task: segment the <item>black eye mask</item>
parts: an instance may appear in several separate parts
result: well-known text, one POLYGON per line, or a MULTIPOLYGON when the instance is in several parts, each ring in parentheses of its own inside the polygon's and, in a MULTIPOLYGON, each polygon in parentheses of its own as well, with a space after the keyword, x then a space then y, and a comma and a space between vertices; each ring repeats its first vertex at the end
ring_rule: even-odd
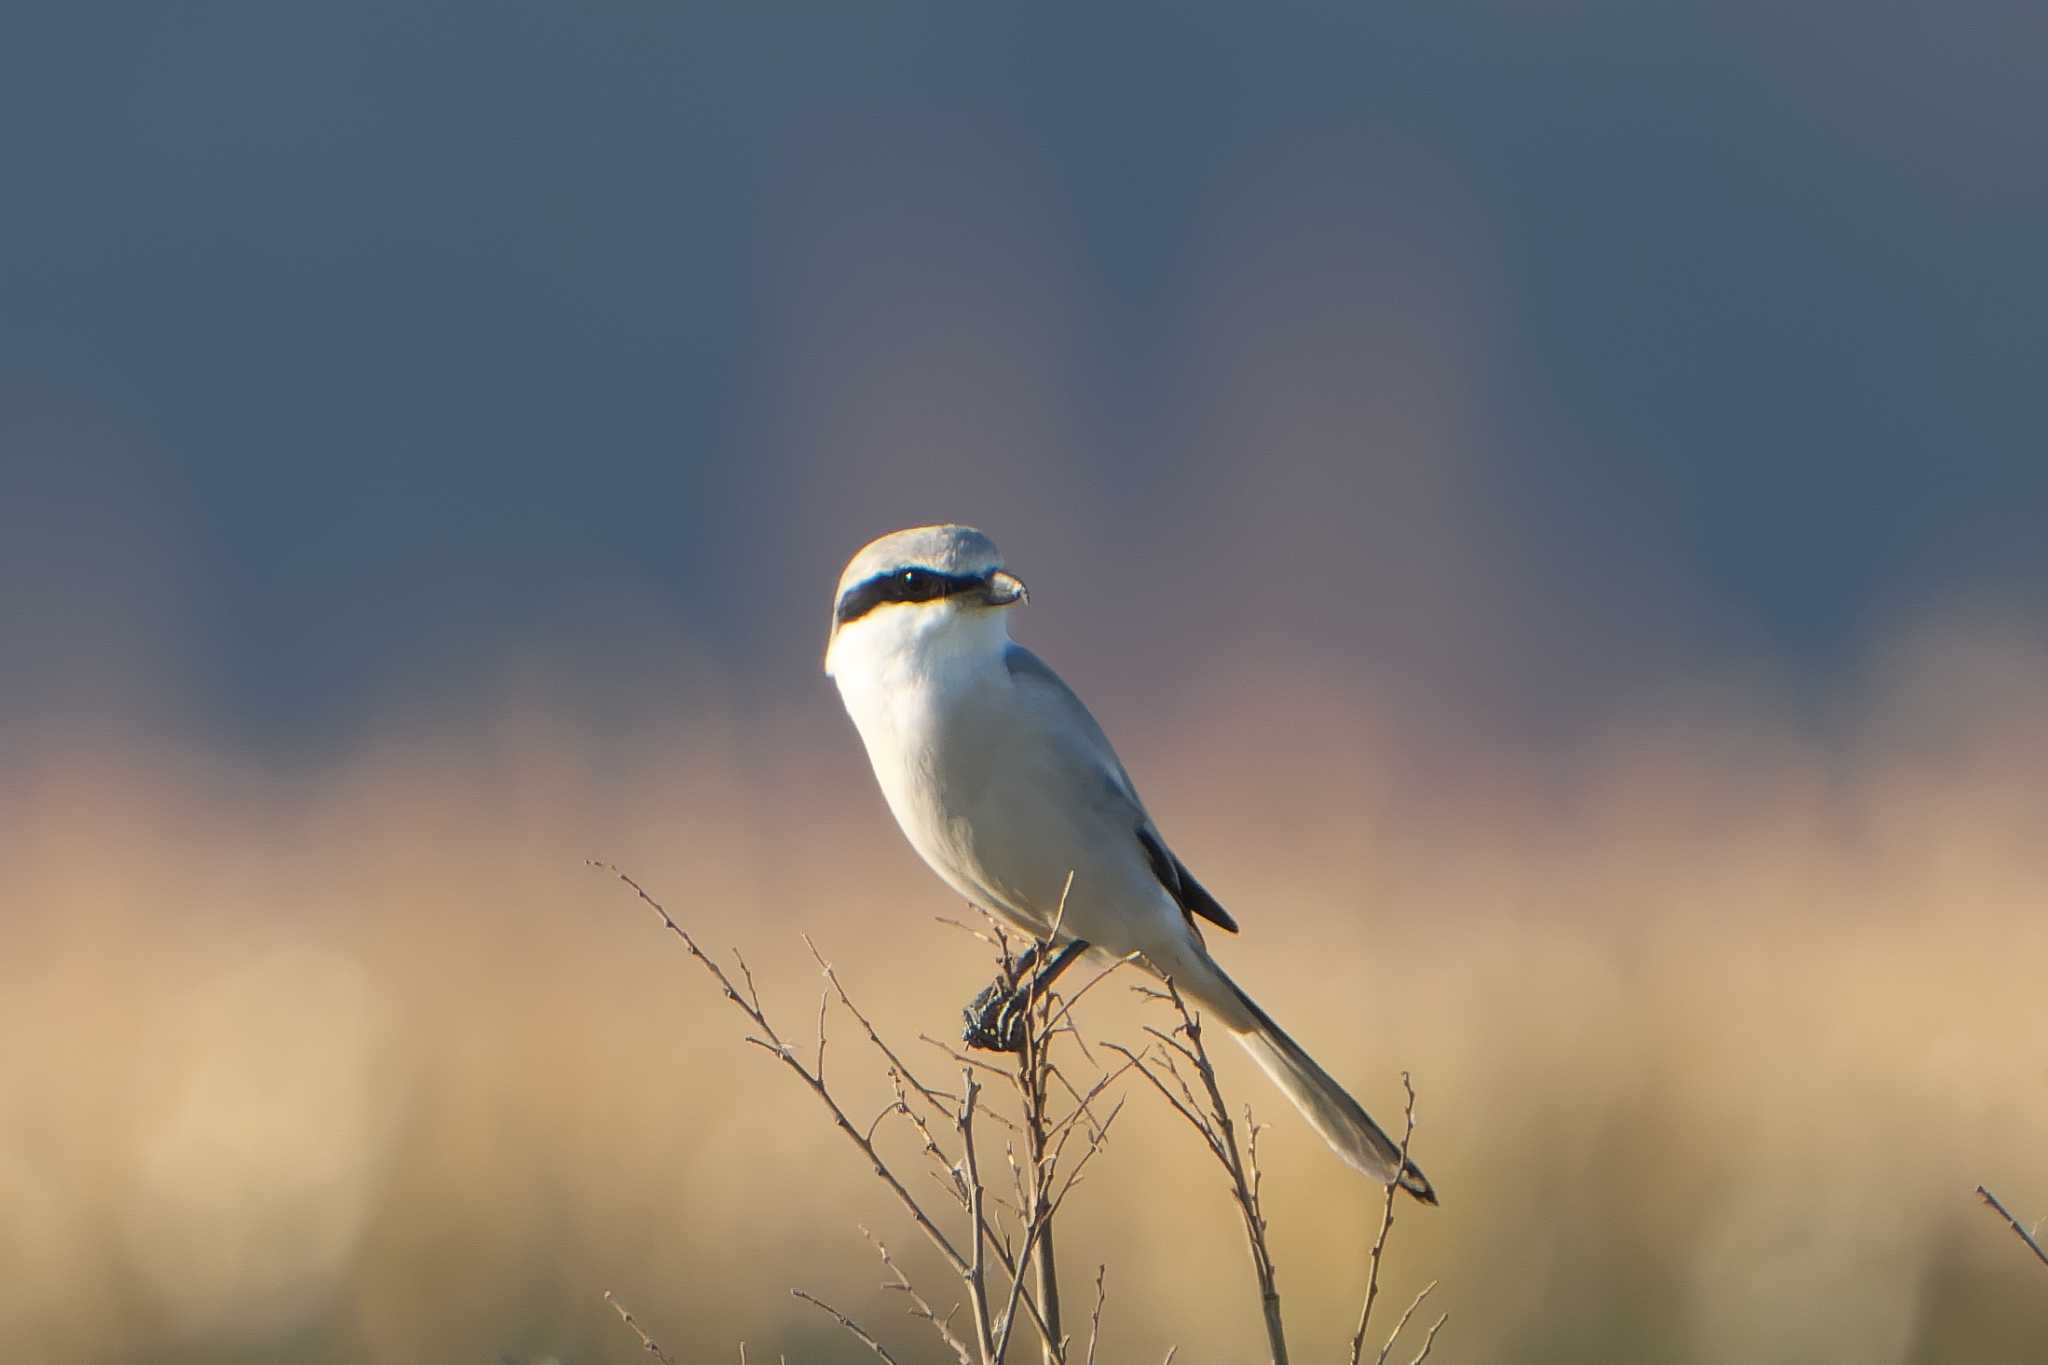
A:
POLYGON ((906 568, 875 576, 848 589, 839 600, 835 612, 836 623, 843 625, 858 619, 884 603, 921 603, 961 594, 988 590, 990 580, 988 575, 949 574, 927 568, 906 568))

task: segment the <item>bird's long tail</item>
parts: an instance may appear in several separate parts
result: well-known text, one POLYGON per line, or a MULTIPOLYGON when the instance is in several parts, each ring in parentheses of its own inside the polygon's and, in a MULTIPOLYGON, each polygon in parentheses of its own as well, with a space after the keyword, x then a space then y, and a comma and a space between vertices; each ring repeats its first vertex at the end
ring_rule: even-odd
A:
POLYGON ((1432 1184, 1412 1162, 1403 1164, 1399 1146, 1327 1072, 1210 959, 1202 953, 1192 995, 1212 1011, 1343 1161, 1381 1184, 1397 1177, 1401 1187, 1421 1202, 1434 1206, 1438 1201, 1432 1184))

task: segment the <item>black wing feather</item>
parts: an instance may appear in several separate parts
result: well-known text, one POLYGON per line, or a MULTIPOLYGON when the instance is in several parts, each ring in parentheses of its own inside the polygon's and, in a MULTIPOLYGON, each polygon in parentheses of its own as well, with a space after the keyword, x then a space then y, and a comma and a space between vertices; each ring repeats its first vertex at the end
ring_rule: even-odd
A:
POLYGON ((1192 875, 1184 864, 1166 848, 1156 831, 1148 825, 1142 825, 1135 831, 1156 877, 1186 914, 1205 919, 1232 933, 1238 932, 1237 922, 1192 875))

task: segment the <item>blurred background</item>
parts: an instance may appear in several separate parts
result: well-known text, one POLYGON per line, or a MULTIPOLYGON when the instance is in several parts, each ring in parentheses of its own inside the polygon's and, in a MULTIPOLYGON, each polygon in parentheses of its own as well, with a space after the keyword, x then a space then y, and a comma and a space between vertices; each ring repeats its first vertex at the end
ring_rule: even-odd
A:
MULTIPOLYGON (((1971 1197, 1981 1180, 2028 1218, 2048 1214, 2048 466, 2040 408, 2048 332, 2048 13, 2031 4, 1053 6, 227 2, 16 7, 0 23, 0 1029, 0 1354, 11 1360, 628 1362, 639 1352, 598 1296, 611 1288, 684 1358, 852 1359, 859 1349, 786 1289, 827 1295, 918 1361, 942 1356, 880 1280, 855 1224, 873 1226, 943 1305, 951 1289, 888 1199, 629 894, 581 866, 604 857, 641 876, 711 947, 740 946, 798 1035, 816 1007, 807 931, 895 1037, 949 1030, 987 964, 933 917, 960 911, 898 838, 819 663, 837 570, 872 535, 932 519, 980 524, 1033 589, 1013 628, 1091 699, 1173 844, 1246 926, 1218 954, 1382 1118, 1410 1069, 1422 1097, 1416 1149, 1445 1202, 1396 1226, 1387 1296, 1439 1279, 1445 1361, 2015 1361, 2048 1342, 2048 1275, 1971 1197)), ((1105 1359, 1246 1360, 1261 1337, 1229 1199, 1191 1139, 1137 1095, 1062 1238, 1072 1301, 1108 1262, 1105 1359)), ((1279 1281, 1303 1358, 1348 1337, 1379 1192, 1342 1169, 1233 1050, 1223 1078, 1262 1115, 1279 1281)), ((886 1096, 841 1027, 850 1109, 886 1096)), ((1090 1027, 1114 1036, 1141 1018, 1105 997, 1090 1027)))

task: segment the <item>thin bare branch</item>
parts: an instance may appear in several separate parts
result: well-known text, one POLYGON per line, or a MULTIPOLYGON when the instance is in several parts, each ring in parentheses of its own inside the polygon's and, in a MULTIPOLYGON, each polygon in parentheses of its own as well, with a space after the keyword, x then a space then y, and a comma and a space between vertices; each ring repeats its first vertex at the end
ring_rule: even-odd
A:
POLYGON ((826 1029, 826 1012, 829 996, 821 990, 818 1006, 816 1028, 816 1051, 815 1074, 821 1086, 825 1083, 825 1064, 827 1040, 826 1029))
MULTIPOLYGON (((815 1015, 815 1050, 808 1059, 770 1022, 745 956, 733 949, 730 970, 703 952, 690 933, 636 881, 613 866, 593 863, 631 888, 748 1019, 747 1041, 776 1057, 807 1086, 967 1289, 974 1331, 951 1329, 955 1311, 938 1315, 880 1241, 867 1233, 890 1278, 884 1287, 907 1295, 910 1316, 926 1319, 959 1365, 1000 1365, 1012 1343, 1019 1310, 1035 1324, 1047 1365, 1065 1362, 1070 1342, 1062 1332, 1053 1233, 1056 1215, 1079 1184, 1121 1114, 1123 1098, 1100 1115, 1094 1105, 1135 1069, 1197 1133, 1228 1174, 1243 1219, 1267 1325, 1272 1365, 1286 1365, 1287 1353, 1260 1200, 1259 1129, 1246 1110, 1242 1143, 1203 1043, 1202 1024, 1170 979, 1140 993, 1169 1003, 1180 1017, 1171 1031, 1147 1027, 1152 1040, 1137 1050, 1108 1043, 1120 1060, 1106 1070, 1096 1063, 1076 1023, 1076 1005, 1134 958, 1114 960, 1070 994, 1058 993, 1038 967, 1050 960, 1057 931, 1019 955, 1020 941, 991 916, 985 933, 955 923, 998 950, 1012 1010, 1022 1006, 1022 1045, 1013 1067, 993 1065, 934 1038, 918 1035, 960 1067, 960 1093, 927 1085, 885 1040, 808 935, 803 939, 826 980, 815 1015), (827 1086, 828 1016, 834 994, 887 1065, 894 1098, 863 1127, 856 1126, 827 1086), (875 1146, 892 1109, 909 1118, 939 1184, 964 1212, 971 1244, 958 1243, 931 1219, 875 1146), (1005 1126, 1015 1206, 987 1187, 975 1128, 984 1119, 1005 1126), (1061 1033, 1070 1033, 1095 1078, 1077 1087, 1052 1056, 1061 1033), (986 1077, 1000 1077, 1018 1091, 1022 1115, 1018 1123, 985 1104, 986 1077), (956 1158, 938 1138, 942 1115, 960 1143, 956 1158)), ((894 1359, 875 1337, 831 1305, 802 1290, 791 1292, 828 1314, 881 1360, 894 1359)), ((1097 1357, 1106 1295, 1106 1268, 1098 1267, 1086 1365, 1097 1357)), ((1396 1338, 1427 1295, 1425 1290, 1396 1324, 1396 1338)), ((1072 886, 1071 876, 1061 896, 1062 917, 1072 886)))
MULTIPOLYGON (((1015 1258, 1007 1301, 999 1322, 994 1358, 998 1362, 1005 1360, 1020 1303, 1026 1299, 1024 1269, 1033 1263, 1035 1254, 1042 1256, 1042 1243, 1050 1227, 1049 1218, 1034 1218, 1027 1221, 1024 1241, 1015 1258)), ((1057 1361, 1060 1357, 1059 1348, 1052 1343, 1051 1326, 1040 1317, 1042 1342, 1047 1358, 1057 1361)))
POLYGON ((967 1345, 959 1340, 950 1330, 949 1319, 938 1316, 893 1259, 886 1246, 865 1227, 861 1225, 860 1232, 874 1248, 894 1281, 884 1286, 905 1293, 913 1305, 909 1315, 929 1321, 945 1345, 954 1352, 961 1365, 974 1365, 974 1357, 967 1345))
POLYGON ((1195 1052, 1188 1044, 1183 1042, 1176 1035, 1184 1033, 1185 1029, 1177 1028, 1171 1033, 1147 1025, 1143 1030, 1158 1040, 1191 1065, 1199 1067, 1200 1061, 1195 1052))
MULTIPOLYGON (((960 1177, 958 1164, 947 1154, 933 1133, 925 1117, 910 1106, 900 1073, 892 1073, 892 1082, 897 1100, 892 1107, 903 1114, 919 1134, 925 1152, 935 1165, 946 1172, 952 1183, 953 1191, 965 1208, 965 1189, 960 1177)), ((950 1120, 956 1111, 948 1108, 939 1108, 935 1111, 943 1114, 950 1120)))
POLYGON ((919 1040, 935 1047, 957 1063, 966 1067, 1005 1081, 1010 1079, 1011 1073, 1003 1069, 958 1051, 948 1043, 920 1032, 919 1040))
MULTIPOLYGON (((989 1248, 997 1265, 1007 1277, 1014 1279, 1023 1269, 1013 1254, 1006 1235, 997 1240, 992 1230, 989 1248)), ((1043 1342, 1050 1339, 1047 1324, 1032 1293, 1028 1289, 1021 1295, 1020 1303, 1030 1317, 1043 1342)))
POLYGON ((1091 1129, 1099 1129, 1100 1125, 1089 1106, 1115 1080, 1132 1068, 1127 1061, 1113 1073, 1106 1073, 1093 1084, 1088 1092, 1078 1092, 1057 1067, 1048 1067, 1048 1077, 1058 1081, 1072 1102, 1072 1108, 1047 1131, 1048 1140, 1057 1136, 1061 1130, 1073 1126, 1080 1118, 1088 1118, 1091 1129))
POLYGON ((927 1171, 927 1175, 945 1192, 957 1202, 963 1211, 970 1208, 964 1182, 957 1167, 951 1167, 944 1173, 935 1170, 927 1171))
MULTIPOLYGON (((1180 1015, 1179 1038, 1148 1027, 1148 1031, 1170 1050, 1161 1059, 1182 1089, 1186 1101, 1178 1100, 1141 1063, 1139 1070, 1201 1134, 1228 1174, 1243 1223, 1256 1282, 1272 1365, 1287 1365, 1288 1355, 1275 1267, 1265 1238, 1266 1226, 1261 1210, 1255 1175, 1246 1163, 1214 1070, 1203 1043, 1201 1022, 1168 976, 1163 980, 1164 997, 1180 1015), (1197 1100, 1173 1061, 1173 1052, 1187 1060, 1199 1078, 1206 1100, 1197 1100)), ((1146 994, 1158 999, 1159 993, 1140 988, 1146 994)))
MULTIPOLYGON (((1027 1236, 1018 1256, 1020 1269, 1034 1250, 1038 1304, 1048 1329, 1042 1343, 1045 1365, 1054 1365, 1063 1358, 1065 1341, 1059 1292, 1048 1157, 1048 1083, 1052 1068, 1050 1053, 1052 1029, 1049 1017, 1054 997, 1041 991, 1047 985, 1036 965, 1025 989, 1023 1049, 1014 1081, 1020 1098, 1029 1158, 1027 1236)), ((1070 870, 1062 894, 1053 929, 1038 946, 1038 963, 1042 965, 1053 951, 1074 879, 1070 870)), ((1021 1276, 1013 1285, 1012 1306, 1006 1312, 1004 1331, 1006 1341, 1015 1316, 1015 1300, 1021 1289, 1021 1276)))
POLYGON ((676 1365, 675 1361, 660 1346, 640 1325, 631 1312, 608 1290, 603 1295, 605 1302, 612 1306, 625 1325, 635 1333, 644 1349, 664 1365, 676 1365))
MULTIPOLYGON (((1077 1109, 1076 1114, 1086 1114, 1090 1121, 1086 1133, 1086 1149, 1082 1154, 1081 1164, 1085 1164, 1106 1142, 1109 1131, 1128 1096, 1120 1096, 1106 1120, 1097 1121, 1091 1112, 1077 1109)), ((1062 1120, 1045 1167, 1044 1178, 1050 1183, 1056 1174, 1067 1147, 1075 1134, 1084 1130, 1070 1124, 1068 1120, 1062 1120)), ((1120 1072, 1129 1068, 1120 1068, 1120 1072)))
POLYGON ((747 985, 748 996, 754 1012, 759 1013, 761 1008, 758 993, 750 970, 738 948, 734 947, 731 952, 747 985))
POLYGON ((802 1289, 791 1288, 792 1296, 812 1304, 832 1316, 844 1328, 876 1356, 890 1365, 898 1365, 893 1355, 869 1332, 836 1308, 802 1289))
POLYGON ((1052 1217, 1064 1203, 1068 1195, 1081 1181, 1088 1165, 1105 1146, 1109 1130, 1122 1110, 1125 1100, 1119 1099, 1118 1104, 1103 1125, 1099 1133, 1091 1137, 1085 1150, 1053 1198, 1047 1213, 1048 1218, 1052 1217))
POLYGON ((736 949, 733 954, 748 988, 744 998, 718 963, 702 951, 692 936, 639 883, 615 866, 592 861, 591 865, 606 871, 625 884, 659 915, 664 925, 715 979, 726 998, 735 1004, 764 1037, 749 1038, 778 1057, 820 1099, 836 1125, 857 1148, 878 1177, 883 1180, 924 1235, 959 1274, 965 1275, 970 1264, 941 1229, 937 1227, 816 1075, 811 1072, 770 1023, 760 1005, 751 972, 736 949))
POLYGON ((1437 1286, 1437 1281, 1431 1281, 1414 1298, 1397 1321, 1395 1327, 1376 1357, 1376 1365, 1385 1365, 1394 1345, 1419 1307, 1429 1296, 1437 1286))
POLYGON ((1049 945, 1059 938, 1075 876, 1075 871, 1069 868, 1057 904, 1055 916, 1050 930, 1045 934, 1043 942, 1049 945))
MULTIPOLYGON (((998 938, 984 932, 961 920, 945 916, 934 916, 935 921, 940 924, 963 932, 993 947, 1001 948, 998 938)), ((970 905, 970 909, 976 909, 970 905)))
POLYGON ((971 1071, 963 1071, 964 1100, 956 1118, 956 1127, 962 1142, 965 1183, 969 1193, 972 1245, 971 1256, 964 1270, 981 1358, 985 1365, 1000 1359, 994 1352, 994 1337, 986 1287, 984 1251, 989 1239, 989 1230, 984 1208, 984 1187, 980 1176, 972 1126, 980 1088, 971 1071))
MULTIPOLYGON (((1403 1070, 1402 1081, 1406 1097, 1404 1109, 1404 1131, 1393 1176, 1385 1183, 1381 1222, 1369 1254, 1368 1278, 1357 1326, 1350 1343, 1349 1365, 1359 1365, 1363 1344, 1378 1292, 1378 1279, 1385 1247, 1392 1226, 1400 1173, 1407 1169, 1409 1148, 1415 1128, 1414 1114, 1415 1094, 1409 1073, 1403 1070)), ((1376 1358, 1383 1363, 1394 1345, 1392 1337, 1376 1358)), ((1399 1337, 1398 1324, 1394 1336, 1399 1337)), ((1402 1324, 1408 1320, 1404 1313, 1402 1324)))
POLYGON ((1009 957, 1005 941, 1004 979, 1012 991, 1021 985, 1025 991, 1023 1045, 1015 1070, 1008 1077, 1018 1094, 1023 1118, 1021 1129, 1027 1145, 1027 1160, 1019 1164, 1014 1144, 1006 1147, 1017 1195, 1016 1214, 1023 1238, 1010 1265, 1010 1286, 1003 1311, 997 1320, 994 1360, 1005 1361, 1021 1304, 1032 1302, 1024 1279, 1027 1269, 1035 1271, 1037 1295, 1032 1315, 1040 1331, 1043 1358, 1049 1363, 1063 1360, 1064 1342, 1060 1327, 1059 1304, 1049 1201, 1045 1185, 1046 1033, 1044 1023, 1047 1002, 1039 996, 1037 975, 1019 982, 1020 965, 1009 957))
POLYGON ((1080 989, 1067 996, 1061 998, 1059 1009, 1052 1014, 1048 1022, 1048 1029, 1055 1029, 1065 1026, 1075 1006, 1100 983, 1122 969, 1134 963, 1140 955, 1134 952, 1116 959, 1083 984, 1080 989))
POLYGON ((1104 1043, 1105 1047, 1126 1057, 1140 1074, 1153 1086, 1173 1109, 1199 1133, 1219 1160, 1224 1159, 1212 1133, 1202 1117, 1182 1102, 1144 1063, 1142 1054, 1134 1054, 1118 1043, 1104 1043))
POLYGON ((2032 1232, 2022 1225, 1986 1187, 1980 1184, 1976 1188, 1976 1192, 1983 1202, 2005 1220, 2012 1230, 2044 1265, 2048 1265, 2048 1254, 2032 1232))
POLYGON ((1429 1329, 1422 1347, 1416 1356, 1410 1361, 1410 1365, 1423 1365, 1430 1354, 1438 1333, 1448 1319, 1448 1312, 1439 1316, 1429 1329))
POLYGON ((871 1144, 882 1121, 892 1113, 898 1112, 902 1107, 901 1101, 893 1100, 885 1104, 868 1126, 864 1132, 864 1136, 871 1144))
MULTIPOLYGON (((1248 1103, 1244 1108, 1243 1113, 1247 1137, 1246 1146, 1246 1163, 1250 1178, 1250 1194, 1255 1209, 1262 1208, 1260 1201, 1262 1190, 1263 1175, 1258 1158, 1258 1139, 1265 1126, 1254 1122, 1251 1108, 1248 1103)), ((1263 1233, 1267 1225, 1262 1212, 1259 1213, 1259 1226, 1263 1233)))
POLYGON ((1094 1365, 1102 1313, 1106 1300, 1106 1264, 1099 1264, 1096 1282, 1096 1298, 1091 1316, 1090 1331, 1084 1365, 1094 1365))
POLYGON ((942 1108, 941 1100, 950 1101, 954 1098, 925 1085, 905 1062, 888 1046, 867 1016, 858 1008, 838 978, 832 965, 825 959, 806 933, 803 940, 844 1007, 862 1027, 871 1043, 885 1058, 893 1070, 902 1076, 918 1094, 936 1109, 942 1108))

